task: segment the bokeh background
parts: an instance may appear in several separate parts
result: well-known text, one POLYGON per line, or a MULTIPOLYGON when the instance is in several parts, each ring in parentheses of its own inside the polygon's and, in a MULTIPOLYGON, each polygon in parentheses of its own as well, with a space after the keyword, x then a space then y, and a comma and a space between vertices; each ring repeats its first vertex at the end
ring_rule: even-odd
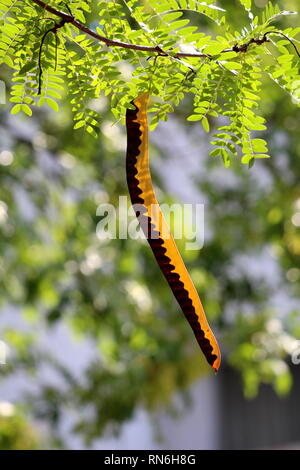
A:
MULTIPOLYGON (((126 135, 124 126, 113 119, 107 98, 98 98, 90 106, 101 113, 100 134, 97 139, 73 129, 71 110, 66 97, 59 113, 37 110, 31 118, 10 116, 11 104, 1 104, 0 115, 0 339, 6 350, 6 362, 0 365, 0 449, 85 449, 207 449, 300 448, 300 365, 292 365, 291 356, 300 342, 300 184, 300 153, 299 110, 286 94, 266 77, 260 104, 270 127, 266 136, 273 158, 256 162, 250 170, 237 162, 225 170, 222 162, 208 157, 210 135, 204 135, 199 125, 184 121, 192 109, 188 98, 167 123, 161 123, 150 136, 153 177, 160 202, 205 203, 205 245, 200 251, 185 251, 184 240, 178 244, 223 350, 223 365, 217 376, 213 375, 199 350, 193 335, 158 268, 149 247, 140 240, 103 240, 97 237, 97 206, 108 202, 118 206, 119 195, 127 195, 125 172, 126 135)), ((242 15, 237 2, 223 0, 218 3, 228 9, 232 23, 241 28, 242 15)), ((299 1, 283 0, 277 3, 285 10, 299 10, 299 1)), ((195 18, 201 28, 214 34, 211 22, 195 18)), ((0 78, 10 87, 10 72, 3 66, 0 78)), ((299 24, 299 16, 283 20, 294 25, 299 24)), ((265 0, 254 0, 258 10, 267 4, 265 0)))

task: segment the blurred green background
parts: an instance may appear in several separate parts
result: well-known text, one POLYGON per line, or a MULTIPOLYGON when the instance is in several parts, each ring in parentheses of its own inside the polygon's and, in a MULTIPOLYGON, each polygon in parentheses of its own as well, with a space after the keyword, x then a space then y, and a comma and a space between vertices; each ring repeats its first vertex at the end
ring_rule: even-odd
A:
MULTIPOLYGON (((138 445, 139 436, 125 444, 121 426, 131 421, 139 410, 150 414, 158 448, 165 445, 159 416, 167 411, 174 414, 185 403, 175 423, 179 423, 195 402, 206 408, 205 397, 191 392, 191 386, 209 379, 212 387, 222 391, 230 382, 240 404, 251 399, 253 414, 263 392, 267 402, 270 393, 275 403, 288 403, 296 389, 300 366, 292 367, 291 356, 300 340, 299 302, 300 288, 299 256, 300 252, 300 153, 299 110, 285 93, 266 79, 261 105, 269 126, 267 137, 273 159, 258 161, 250 171, 238 162, 226 170, 221 162, 207 157, 209 139, 198 126, 184 121, 191 111, 191 102, 186 101, 169 123, 161 124, 150 136, 154 178, 160 202, 205 202, 205 245, 200 252, 185 252, 183 241, 179 246, 223 350, 223 365, 217 377, 213 377, 185 320, 155 262, 151 251, 146 244, 135 240, 100 240, 96 233, 98 218, 96 212, 99 204, 108 202, 118 206, 119 195, 127 195, 125 168, 126 135, 124 126, 114 122, 106 98, 100 98, 91 105, 102 112, 99 139, 74 130, 67 96, 59 113, 37 110, 31 119, 8 115, 11 104, 1 105, 0 134, 0 338, 7 346, 6 364, 0 365, 0 449, 73 448, 72 436, 79 436, 83 446, 94 445, 96 439, 121 433, 113 442, 121 446, 138 445), (186 201, 180 197, 182 184, 194 189, 186 201), (179 406, 174 398, 178 391, 183 401, 179 406), (170 181, 179 191, 170 190, 170 181), (65 421, 72 422, 66 431, 65 421)), ((278 416, 278 422, 266 424, 266 431, 260 441, 248 440, 245 446, 271 446, 300 438, 300 428, 273 436, 271 426, 279 426, 283 418, 278 416)), ((232 23, 241 28, 241 18, 236 2, 222 0, 218 3, 228 9, 232 23)), ((299 421, 300 403, 295 400, 293 407, 283 408, 287 422, 299 421)), ((211 447, 240 447, 238 438, 224 440, 219 436, 218 443, 212 439, 211 447)), ((285 10, 299 10, 299 1, 283 0, 277 3, 285 10)), ((193 426, 186 430, 186 438, 197 431, 199 417, 196 413, 193 426)), ((11 77, 4 67, 0 74, 9 89, 11 77)), ((215 397, 219 407, 227 408, 224 399, 215 397)), ((256 432, 244 422, 243 433, 256 432)), ((212 23, 204 21, 200 27, 213 29, 212 23)), ((265 7, 266 1, 256 0, 257 8, 265 7)), ((228 436, 235 424, 227 422, 228 436)), ((218 420, 222 413, 221 409, 217 416, 204 418, 218 420)), ((199 439, 199 449, 208 445, 199 439)), ((289 20, 299 24, 298 17, 289 20)))

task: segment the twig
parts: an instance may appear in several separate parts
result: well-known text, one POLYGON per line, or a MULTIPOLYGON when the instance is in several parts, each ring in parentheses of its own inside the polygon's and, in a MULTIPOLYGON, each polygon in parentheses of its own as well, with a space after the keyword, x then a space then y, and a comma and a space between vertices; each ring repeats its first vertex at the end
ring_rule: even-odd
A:
MULTIPOLYGON (((184 58, 211 58, 211 54, 199 53, 193 53, 179 52, 173 55, 174 56, 163 50, 158 46, 151 46, 132 44, 124 42, 113 40, 98 34, 76 20, 72 15, 57 9, 47 4, 41 0, 33 0, 31 1, 43 9, 61 18, 64 23, 72 24, 73 26, 97 40, 104 43, 110 47, 118 47, 128 49, 143 51, 163 56, 171 56, 177 59, 184 58)), ((233 52, 246 52, 251 44, 255 44, 260 45, 269 41, 266 34, 261 38, 254 38, 246 43, 240 45, 236 45, 229 49, 225 49, 220 53, 233 52)))

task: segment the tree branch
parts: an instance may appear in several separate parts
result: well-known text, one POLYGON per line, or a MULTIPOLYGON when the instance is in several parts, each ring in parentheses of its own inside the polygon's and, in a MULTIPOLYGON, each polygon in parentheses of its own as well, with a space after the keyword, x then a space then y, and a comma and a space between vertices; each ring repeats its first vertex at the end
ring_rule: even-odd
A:
POLYGON ((57 49, 58 45, 57 38, 57 30, 63 27, 66 23, 64 19, 62 19, 58 24, 54 19, 50 18, 46 18, 54 22, 54 26, 45 32, 42 37, 39 49, 38 60, 39 71, 38 88, 38 95, 42 94, 41 93, 42 81, 43 70, 42 67, 41 58, 43 45, 46 38, 49 33, 52 32, 55 36, 56 40, 55 57, 55 69, 56 71, 57 61, 57 49))
MULTIPOLYGON (((144 51, 150 54, 153 53, 162 56, 168 56, 170 55, 158 46, 137 45, 109 39, 106 37, 98 34, 87 27, 75 19, 72 15, 52 7, 41 0, 32 0, 36 5, 58 17, 66 24, 67 23, 71 24, 78 29, 97 40, 104 43, 110 47, 117 47, 134 50, 144 51)), ((253 38, 246 43, 240 45, 236 45, 232 48, 228 49, 224 49, 221 53, 232 52, 246 52, 248 48, 251 44, 255 44, 260 45, 269 41, 266 34, 261 38, 253 38)), ((191 53, 179 52, 171 57, 178 58, 211 58, 211 54, 199 53, 191 53)))

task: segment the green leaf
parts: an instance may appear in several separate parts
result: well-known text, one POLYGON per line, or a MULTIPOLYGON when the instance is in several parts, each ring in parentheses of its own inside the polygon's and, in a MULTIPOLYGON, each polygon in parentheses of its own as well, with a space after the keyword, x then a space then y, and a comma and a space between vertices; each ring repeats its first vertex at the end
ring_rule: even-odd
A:
POLYGON ((26 115, 31 116, 32 116, 32 111, 30 107, 26 104, 22 104, 20 105, 21 107, 21 111, 23 111, 26 115))
POLYGON ((250 0, 240 0, 240 3, 244 6, 246 10, 250 10, 251 9, 251 5, 252 1, 250 0))
POLYGON ((12 68, 14 68, 14 64, 13 61, 10 56, 6 55, 3 59, 3 62, 7 65, 12 68))
POLYGON ((25 74, 29 71, 36 67, 36 63, 32 61, 31 62, 27 62, 19 71, 20 75, 24 75, 25 74))
POLYGON ((206 54, 213 55, 217 55, 223 51, 224 47, 224 45, 216 43, 208 46, 204 49, 204 53, 206 54))
POLYGON ((229 70, 238 70, 242 69, 242 64, 238 62, 229 61, 227 62, 221 62, 224 67, 229 70))
POLYGON ((203 128, 205 131, 206 132, 208 133, 210 131, 210 127, 208 119, 205 117, 203 117, 202 122, 201 120, 203 128))
POLYGON ((187 119, 187 121, 198 121, 202 120, 203 116, 199 114, 192 114, 194 115, 190 115, 187 119))
POLYGON ((49 107, 53 109, 56 113, 57 112, 59 111, 59 107, 57 102, 51 98, 47 97, 45 100, 49 107))
POLYGON ((14 105, 10 112, 12 114, 16 114, 20 112, 21 108, 21 104, 18 104, 14 105))
POLYGON ((85 124, 85 120, 80 120, 76 122, 73 128, 76 129, 78 129, 84 126, 85 124))

